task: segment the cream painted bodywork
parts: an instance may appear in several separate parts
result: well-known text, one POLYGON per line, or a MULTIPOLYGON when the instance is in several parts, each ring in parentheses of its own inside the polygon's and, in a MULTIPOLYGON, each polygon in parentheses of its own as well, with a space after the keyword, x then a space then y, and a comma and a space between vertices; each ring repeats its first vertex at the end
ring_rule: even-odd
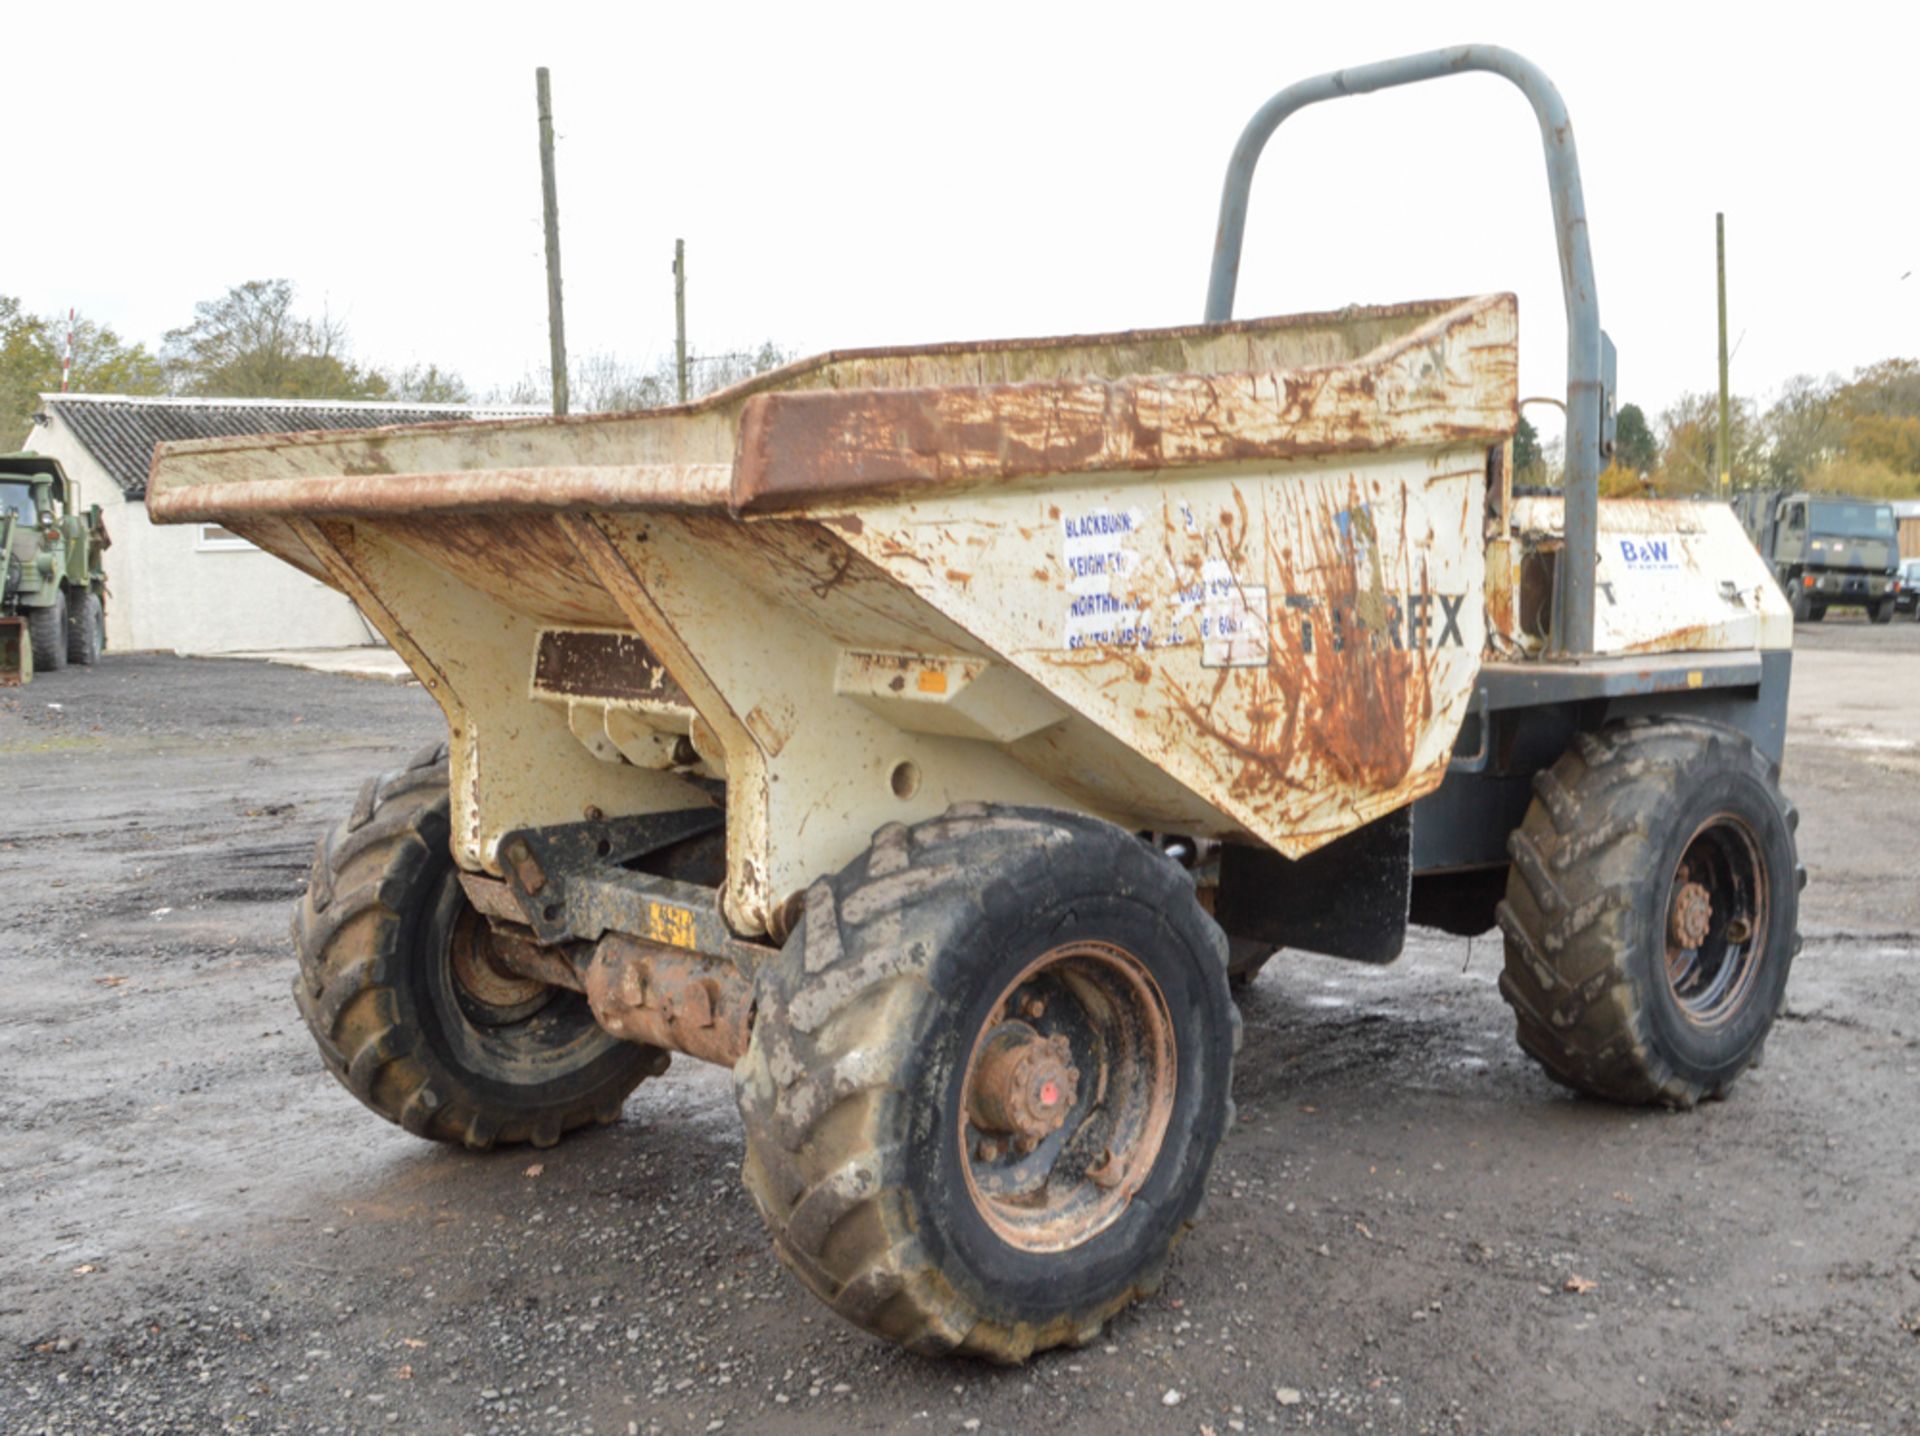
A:
MULTIPOLYGON (((1704 500, 1609 499, 1599 505, 1595 648, 1600 654, 1634 654, 1685 651, 1714 652, 1791 649, 1793 632, 1792 612, 1767 566, 1728 504, 1704 500)), ((1514 501, 1514 527, 1521 543, 1555 540, 1562 531, 1562 501, 1556 497, 1528 497, 1514 501)))
POLYGON ((740 933, 777 932, 789 898, 864 849, 876 827, 928 818, 963 799, 1076 808, 1133 828, 1249 838, 1300 855, 1430 791, 1441 781, 1486 648, 1483 550, 1490 456, 1513 424, 1515 312, 1508 298, 1137 335, 832 357, 764 377, 685 411, 167 446, 156 463, 150 507, 182 523, 210 515, 354 599, 443 705, 452 731, 455 857, 465 869, 499 873, 501 840, 513 829, 710 804, 699 778, 726 780, 729 920, 740 933), (637 635, 672 691, 579 679, 536 682, 536 661, 552 644, 637 635))

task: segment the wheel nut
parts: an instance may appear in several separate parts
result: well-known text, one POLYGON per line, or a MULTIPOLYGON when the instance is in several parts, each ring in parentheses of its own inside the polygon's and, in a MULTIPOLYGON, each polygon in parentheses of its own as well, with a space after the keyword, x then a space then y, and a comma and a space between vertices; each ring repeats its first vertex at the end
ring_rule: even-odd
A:
POLYGON ((1670 938, 1681 949, 1696 949, 1705 941, 1710 931, 1712 912, 1711 898, 1705 887, 1696 882, 1687 882, 1676 891, 1672 904, 1670 920, 1670 938))
POLYGON ((975 1061, 969 1097, 969 1120, 984 1132, 1005 1134, 1024 1150, 1029 1150, 1063 1126, 1078 1097, 1078 1074, 1071 1062, 1071 1044, 1063 1034, 1044 1039, 1023 1024, 1014 1022, 996 1030, 987 1040, 975 1061))

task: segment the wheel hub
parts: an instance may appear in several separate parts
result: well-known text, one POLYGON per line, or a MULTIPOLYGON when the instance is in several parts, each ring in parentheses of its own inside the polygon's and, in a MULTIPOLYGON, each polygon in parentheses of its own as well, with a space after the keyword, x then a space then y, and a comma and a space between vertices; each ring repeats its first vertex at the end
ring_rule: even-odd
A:
POLYGON ((1029 1151, 1062 1126, 1077 1100, 1079 1071, 1072 1063, 1071 1042, 1063 1033, 1044 1038, 1023 1022, 1013 1022, 990 1033, 977 1057, 968 1117, 981 1132, 1010 1135, 1016 1147, 1029 1151))
POLYGON ((1119 1218, 1153 1171, 1172 1119, 1177 1065, 1174 1024, 1159 985, 1140 958, 1105 943, 1080 942, 1058 947, 1035 960, 1004 990, 977 1030, 962 1081, 957 1138, 966 1187, 981 1218, 1006 1243, 1030 1251, 1056 1253, 1088 1241, 1119 1218))
POLYGON ((1671 936, 1674 943, 1682 949, 1697 949, 1708 937, 1712 913, 1711 899, 1705 887, 1698 883, 1689 881, 1680 886, 1674 897, 1670 922, 1671 936))
POLYGON ((552 995, 550 984, 516 973, 499 962, 493 952, 490 929, 481 915, 469 907, 460 914, 448 945, 448 959, 459 997, 469 1017, 484 1026, 495 1026, 518 1021, 539 1009, 552 995))
POLYGON ((1727 1021, 1741 1007, 1751 989, 1767 939, 1771 896, 1757 838, 1744 819, 1724 812, 1703 822, 1690 838, 1670 881, 1666 928, 1666 974, 1671 994, 1683 1018, 1696 1026, 1711 1027, 1727 1021))

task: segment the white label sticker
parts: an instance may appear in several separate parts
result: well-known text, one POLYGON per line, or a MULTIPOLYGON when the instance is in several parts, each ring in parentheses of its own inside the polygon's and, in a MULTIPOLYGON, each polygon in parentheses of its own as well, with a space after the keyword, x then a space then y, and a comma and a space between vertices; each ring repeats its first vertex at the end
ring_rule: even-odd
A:
POLYGON ((1658 572, 1677 572, 1681 569, 1684 552, 1679 535, 1654 535, 1614 536, 1609 540, 1626 571, 1635 573, 1658 572))
POLYGON ((1145 515, 1139 508, 1120 511, 1102 508, 1062 518, 1062 554, 1067 572, 1069 594, 1078 595, 1112 594, 1115 579, 1129 580, 1138 568, 1138 557, 1130 542, 1144 527, 1145 515))
POLYGON ((1208 592, 1200 614, 1203 667, 1265 667, 1269 658, 1267 587, 1245 586, 1228 579, 1217 591, 1212 580, 1207 583, 1208 592))
POLYGON ((1114 645, 1131 647, 1152 646, 1153 638, 1150 619, 1133 599, 1117 599, 1105 593, 1080 594, 1071 599, 1064 627, 1062 646, 1069 650, 1114 645))

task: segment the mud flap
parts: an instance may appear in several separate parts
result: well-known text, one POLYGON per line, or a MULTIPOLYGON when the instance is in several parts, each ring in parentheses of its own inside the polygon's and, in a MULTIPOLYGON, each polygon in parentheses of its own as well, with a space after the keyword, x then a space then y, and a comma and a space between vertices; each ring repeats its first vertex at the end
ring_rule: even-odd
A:
POLYGON ((1390 963, 1402 952, 1411 896, 1411 824, 1409 810, 1403 808, 1295 861, 1273 851, 1236 845, 1223 847, 1215 917, 1228 936, 1372 963, 1390 963))

